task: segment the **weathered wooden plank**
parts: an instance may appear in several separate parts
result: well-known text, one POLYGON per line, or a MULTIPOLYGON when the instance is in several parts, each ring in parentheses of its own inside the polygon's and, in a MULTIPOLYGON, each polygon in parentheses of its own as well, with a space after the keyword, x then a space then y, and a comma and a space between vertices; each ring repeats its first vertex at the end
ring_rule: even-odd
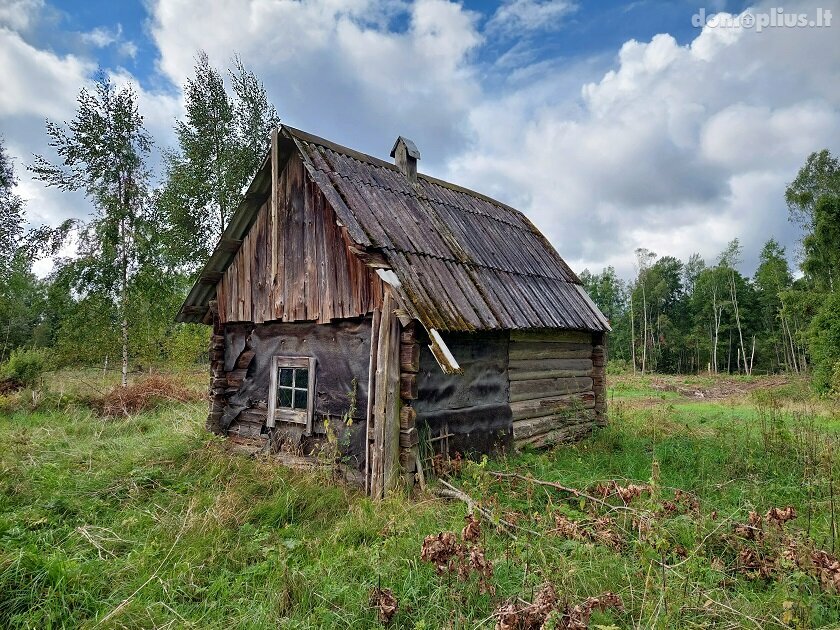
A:
POLYGON ((399 390, 399 324, 394 312, 394 304, 389 291, 384 298, 378 339, 374 417, 374 467, 371 480, 371 497, 380 498, 397 486, 399 473, 399 390))
POLYGON ((569 360, 588 360, 592 353, 588 350, 583 350, 570 352, 568 357, 553 359, 521 359, 509 361, 509 369, 512 371, 537 371, 542 370, 547 371, 561 369, 569 369, 569 360))
POLYGON ((420 346, 416 343, 402 343, 400 349, 400 367, 402 372, 415 373, 419 371, 420 351, 420 346))
POLYGON ((516 420, 513 421, 513 432, 514 440, 519 440, 531 437, 551 431, 561 429, 565 429, 583 424, 594 424, 595 418, 595 413, 593 409, 579 410, 574 415, 564 414, 559 414, 516 420))
POLYGON ((371 491, 371 475, 373 464, 373 456, 371 442, 374 438, 374 414, 377 379, 377 366, 378 344, 381 314, 380 309, 373 312, 372 321, 368 381, 369 386, 368 403, 366 414, 365 441, 365 490, 369 495, 371 491))
POLYGON ((515 402, 540 398, 546 398, 559 395, 592 391, 593 380, 590 376, 581 378, 568 378, 540 379, 524 381, 511 381, 510 386, 510 401, 515 402))
POLYGON ((517 381, 556 378, 573 378, 588 377, 592 376, 592 369, 583 369, 581 370, 558 370, 538 371, 524 372, 526 371, 510 372, 510 381, 517 381))
POLYGON ((238 388, 241 384, 247 374, 247 369, 237 369, 227 373, 227 384, 229 388, 238 388))
POLYGON ((415 427, 416 423, 416 411, 411 406, 405 405, 400 409, 400 429, 409 429, 415 427))
POLYGON ((238 252, 242 245, 243 240, 232 239, 226 238, 222 238, 219 242, 216 247, 216 251, 222 251, 231 253, 238 252))
POLYGON ((511 361, 528 360, 543 360, 547 359, 556 360, 562 359, 577 358, 579 352, 584 351, 591 357, 592 345, 581 343, 555 343, 533 342, 518 342, 510 344, 509 357, 511 361))
POLYGON ((304 181, 303 189, 304 193, 304 282, 305 319, 310 320, 318 320, 320 316, 320 289, 318 281, 317 254, 317 243, 316 216, 317 209, 315 200, 316 188, 304 169, 302 173, 304 181))
POLYGON ((399 390, 400 388, 400 397, 404 400, 416 400, 418 393, 418 388, 416 375, 411 373, 402 373, 400 376, 399 390))
POLYGON ((577 441, 592 432, 596 425, 594 422, 584 422, 584 423, 564 427, 528 437, 514 440, 515 448, 522 448, 528 446, 534 448, 542 448, 561 443, 577 441))
POLYGON ((511 380, 525 380, 541 378, 552 378, 551 373, 558 372, 570 372, 570 374, 557 374, 556 377, 563 376, 591 376, 593 365, 591 358, 585 358, 583 359, 559 359, 539 361, 515 361, 510 363, 509 367, 511 374, 511 380), (526 374, 537 374, 537 376, 530 377, 522 376, 526 374), (522 364, 527 365, 523 370, 522 364), (541 373, 546 375, 539 376, 541 373))
POLYGON ((399 446, 403 449, 407 449, 417 445, 419 442, 418 430, 413 427, 411 428, 400 431, 399 446))
POLYGON ((580 392, 582 393, 569 394, 538 399, 526 400, 511 403, 510 406, 514 420, 518 420, 578 411, 579 410, 591 409, 595 407, 596 398, 594 392, 580 392))
POLYGON ((399 342, 400 324, 394 312, 394 304, 392 299, 383 315, 387 314, 390 326, 388 355, 386 402, 384 433, 385 437, 383 457, 383 476, 384 484, 383 488, 385 495, 398 489, 400 482, 399 451, 400 435, 400 425, 399 412, 400 408, 399 383, 400 379, 399 370, 399 342))
POLYGON ((234 368, 247 369, 254 357, 256 353, 252 350, 246 350, 241 353, 237 359, 235 366, 234 368))
POLYGON ((523 330, 512 330, 510 339, 512 343, 532 343, 536 342, 543 343, 580 343, 592 345, 592 333, 583 331, 563 330, 539 330, 535 331, 523 330))

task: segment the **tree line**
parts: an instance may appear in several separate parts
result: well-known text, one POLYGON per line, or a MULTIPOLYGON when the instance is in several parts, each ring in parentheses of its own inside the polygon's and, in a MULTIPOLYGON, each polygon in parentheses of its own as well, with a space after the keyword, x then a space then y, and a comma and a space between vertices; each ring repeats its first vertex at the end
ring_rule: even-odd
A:
POLYGON ((205 353, 207 331, 201 326, 175 325, 173 318, 203 261, 208 257, 263 158, 271 130, 279 120, 261 81, 236 56, 226 73, 212 66, 205 52, 197 54, 193 73, 184 86, 185 117, 173 122, 178 147, 161 147, 162 163, 155 174, 150 157, 154 145, 140 113, 136 91, 130 86, 117 86, 104 72, 78 94, 75 116, 68 122, 46 121, 46 136, 55 156, 36 155, 27 168, 49 187, 83 193, 93 210, 88 218, 67 221, 58 227, 26 230, 26 202, 13 192, 17 179, 12 161, 0 142, 0 336, 0 360, 6 359, 17 347, 49 348, 56 364, 94 364, 121 369, 124 384, 129 371, 158 362, 194 363, 205 353), (33 273, 33 262, 42 256, 59 254, 63 248, 74 250, 74 255, 56 258, 53 271, 42 280, 33 273))
POLYGON ((753 374, 782 372, 811 373, 817 390, 824 391, 840 388, 840 161, 826 149, 810 155, 784 193, 792 221, 803 227, 799 275, 792 272, 784 248, 773 237, 763 245, 756 270, 750 278, 739 271, 743 249, 737 237, 715 258, 709 261, 695 253, 684 261, 641 248, 636 250, 636 275, 629 283, 621 280, 611 266, 595 274, 586 269, 580 276, 592 298, 610 320, 613 328, 608 347, 613 366, 639 372, 696 373, 700 372, 753 374))
MULTIPOLYGON (((92 208, 89 218, 69 220, 54 228, 26 229, 26 202, 15 194, 15 167, 0 141, 0 362, 20 348, 48 348, 55 364, 99 365, 121 370, 124 383, 130 370, 156 363, 195 363, 205 354, 206 327, 174 324, 173 317, 195 277, 239 203, 266 150, 270 131, 280 121, 261 81, 236 56, 225 73, 211 65, 205 52, 197 53, 193 75, 184 84, 185 116, 173 122, 177 147, 159 147, 163 160, 155 173, 150 158, 153 146, 132 86, 117 86, 104 74, 79 92, 75 116, 68 122, 46 121, 46 135, 54 156, 37 155, 26 167, 47 186, 84 193, 92 208), (73 255, 55 258, 54 270, 44 279, 33 274, 33 262, 43 256, 55 256, 70 244, 73 255)), ((772 238, 764 246, 752 277, 740 273, 742 249, 737 237, 712 261, 695 254, 685 261, 636 249, 636 276, 627 283, 611 268, 581 274, 582 282, 614 327, 609 344, 612 364, 643 372, 810 373, 821 391, 840 387, 840 161, 825 150, 811 154, 785 192, 791 220, 803 227, 800 275, 792 273, 784 248, 772 238)))

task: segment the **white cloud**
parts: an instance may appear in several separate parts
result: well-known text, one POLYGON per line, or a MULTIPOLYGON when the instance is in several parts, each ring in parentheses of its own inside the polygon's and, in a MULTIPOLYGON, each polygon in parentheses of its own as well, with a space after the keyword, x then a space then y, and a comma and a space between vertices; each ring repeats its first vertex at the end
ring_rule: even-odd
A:
POLYGON ((79 35, 81 42, 95 48, 115 47, 117 51, 122 57, 135 58, 138 51, 137 45, 132 41, 123 39, 123 29, 122 25, 118 23, 115 27, 111 28, 100 26, 79 35))
MULTIPOLYGON (((44 123, 47 118, 60 123, 73 118, 77 104, 76 99, 80 89, 88 84, 98 67, 92 60, 71 54, 63 55, 39 48, 27 42, 15 31, 0 26, 0 67, 3 71, 3 88, 0 92, 0 133, 13 160, 19 181, 17 191, 26 202, 27 215, 31 225, 56 224, 71 217, 82 218, 90 214, 91 206, 81 193, 63 192, 54 188, 47 188, 25 168, 32 163, 34 154, 43 154, 55 159, 49 147, 44 123)), ((148 128, 155 138, 170 142, 173 120, 180 111, 180 98, 176 95, 138 90, 138 100, 148 128)), ((111 74, 117 84, 136 83, 128 72, 118 71, 111 74)), ((51 261, 42 261, 37 268, 39 273, 49 271, 51 261)))
POLYGON ((97 27, 88 32, 81 34, 81 40, 98 48, 103 48, 111 45, 120 40, 122 33, 122 27, 118 24, 115 28, 111 29, 104 27, 97 27))
POLYGON ((797 232, 788 223, 782 192, 810 152, 826 147, 840 153, 840 65, 840 39, 829 29, 720 30, 706 27, 689 46, 681 46, 669 35, 657 35, 648 42, 629 41, 620 49, 615 68, 582 86, 578 94, 565 94, 556 86, 568 82, 560 75, 550 75, 486 101, 470 113, 471 149, 449 159, 451 177, 463 184, 501 196, 529 214, 575 268, 599 268, 608 261, 628 276, 632 272, 634 248, 641 246, 684 258, 697 250, 710 259, 731 239, 739 236, 746 247, 744 270, 751 270, 763 240, 773 235, 792 246, 797 232))
MULTIPOLYGON (((840 153, 840 40, 828 29, 705 29, 686 46, 666 34, 624 44, 607 72, 602 59, 544 60, 529 66, 528 42, 512 47, 504 63, 488 67, 480 60, 481 47, 510 28, 526 34, 561 26, 575 8, 571 2, 506 1, 486 23, 458 3, 444 0, 311 0, 307 2, 151 0, 150 33, 159 50, 159 74, 179 87, 192 72, 196 50, 204 48, 215 65, 226 69, 236 51, 263 80, 284 121, 379 156, 386 155, 396 134, 415 139, 423 155, 421 169, 495 196, 520 208, 536 221, 575 269, 613 264, 625 275, 632 272, 634 249, 639 246, 684 258, 695 250, 712 259, 732 237, 739 236, 746 247, 745 270, 750 268, 762 241, 773 234, 789 245, 796 235, 786 220, 782 191, 810 151, 826 147, 840 153)), ((16 26, 0 30, 0 60, 5 83, 0 95, 0 123, 19 164, 44 149, 43 117, 62 120, 72 117, 77 92, 94 68, 92 60, 35 48, 14 32, 27 26, 19 21, 16 26)), ((180 94, 141 89, 138 99, 150 130, 163 145, 172 143, 172 119, 181 112, 180 94)), ((84 213, 83 204, 23 178, 22 185, 34 215, 48 221, 84 213)), ((131 41, 107 43, 132 55, 131 41)), ((112 72, 120 82, 133 79, 127 71, 112 72)), ((838 0, 822 3, 840 16, 838 0)))
POLYGON ((215 3, 211 8, 199 0, 176 2, 159 1, 152 6, 152 34, 161 52, 159 69, 178 86, 191 74, 196 50, 205 49, 214 65, 227 67, 235 51, 263 80, 284 121, 379 155, 387 151, 398 133, 421 140, 425 166, 441 160, 452 147, 462 144, 465 115, 481 93, 478 78, 471 56, 481 41, 476 16, 457 3, 440 0, 420 0, 410 5, 392 0, 314 0, 310 2, 269 2, 265 0, 215 3), (389 28, 391 15, 405 19, 406 27, 397 32, 389 28))
POLYGON ((523 31, 550 30, 556 30, 562 26, 565 18, 577 9, 576 3, 566 0, 506 0, 496 11, 488 23, 488 31, 510 35, 522 35, 523 31))
POLYGON ((44 4, 44 0, 3 0, 0 3, 0 26, 5 26, 17 31, 24 31, 28 29, 32 23, 33 17, 38 15, 44 4))

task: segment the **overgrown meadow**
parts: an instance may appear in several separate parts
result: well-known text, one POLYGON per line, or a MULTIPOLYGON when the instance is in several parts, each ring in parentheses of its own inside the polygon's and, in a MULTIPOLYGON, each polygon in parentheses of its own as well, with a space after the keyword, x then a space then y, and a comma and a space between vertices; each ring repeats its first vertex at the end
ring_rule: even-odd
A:
POLYGON ((101 396, 111 384, 95 370, 53 373, 42 386, 0 399, 0 628, 233 628, 287 627, 512 628, 836 627, 840 621, 840 569, 837 537, 840 414, 835 403, 813 399, 805 382, 787 378, 613 377, 610 392, 610 426, 577 444, 469 463, 457 460, 447 464, 447 477, 411 499, 403 495, 377 504, 335 479, 334 470, 290 471, 268 460, 231 452, 226 442, 203 431, 206 404, 185 392, 201 392, 205 375, 182 373, 157 382, 157 406, 101 396))

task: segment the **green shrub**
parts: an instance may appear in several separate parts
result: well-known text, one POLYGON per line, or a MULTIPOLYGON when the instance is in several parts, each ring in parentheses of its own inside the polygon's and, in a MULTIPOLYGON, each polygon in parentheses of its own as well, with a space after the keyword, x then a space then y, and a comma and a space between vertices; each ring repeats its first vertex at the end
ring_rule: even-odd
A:
POLYGON ((814 386, 819 393, 826 394, 831 391, 837 363, 840 363, 840 291, 828 295, 809 327, 809 347, 813 368, 813 380, 814 386))
POLYGON ((46 368, 46 355, 44 351, 40 349, 19 349, 13 351, 5 364, 0 367, 0 376, 4 379, 15 381, 27 387, 32 387, 37 383, 46 368))
POLYGON ((837 361, 834 366, 831 382, 831 394, 835 397, 840 397, 840 361, 837 361))
POLYGON ((629 362, 624 359, 612 359, 607 362, 606 370, 607 374, 614 375, 625 374, 629 372, 629 362))

